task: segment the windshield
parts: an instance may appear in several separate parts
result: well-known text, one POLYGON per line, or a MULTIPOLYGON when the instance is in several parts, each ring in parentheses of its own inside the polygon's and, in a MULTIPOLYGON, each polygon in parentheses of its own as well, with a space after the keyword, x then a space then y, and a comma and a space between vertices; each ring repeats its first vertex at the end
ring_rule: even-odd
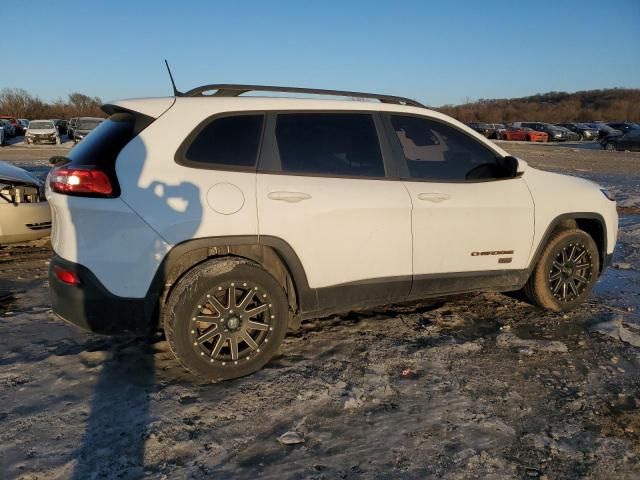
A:
POLYGON ((49 121, 33 121, 29 123, 29 128, 32 130, 49 129, 53 129, 54 127, 53 123, 49 121))
POLYGON ((84 120, 79 120, 77 124, 77 125, 79 129, 92 130, 96 128, 102 121, 103 120, 91 120, 88 119, 84 120))

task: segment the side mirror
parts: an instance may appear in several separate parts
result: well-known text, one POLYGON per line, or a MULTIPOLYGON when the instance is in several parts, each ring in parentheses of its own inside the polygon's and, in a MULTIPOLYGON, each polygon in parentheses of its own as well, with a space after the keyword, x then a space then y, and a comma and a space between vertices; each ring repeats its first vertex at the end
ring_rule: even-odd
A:
POLYGON ((523 172, 518 171, 519 164, 519 160, 515 157, 511 156, 506 156, 498 160, 499 165, 503 168, 505 178, 515 178, 521 176, 523 172))

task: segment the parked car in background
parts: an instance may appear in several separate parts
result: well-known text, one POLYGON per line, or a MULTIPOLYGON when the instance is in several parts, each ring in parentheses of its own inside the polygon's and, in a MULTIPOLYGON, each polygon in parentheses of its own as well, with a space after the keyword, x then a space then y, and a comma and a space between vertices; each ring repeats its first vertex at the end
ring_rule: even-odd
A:
POLYGON ((2 128, 4 132, 5 140, 9 138, 12 138, 16 136, 15 131, 15 127, 11 124, 9 120, 4 119, 0 118, 0 125, 2 128))
POLYGON ((585 140, 596 140, 599 135, 599 131, 597 128, 591 127, 583 123, 565 122, 567 123, 562 123, 556 124, 556 126, 563 127, 573 132, 578 135, 578 139, 582 141, 585 140))
POLYGON ((506 126, 504 124, 494 123, 489 123, 491 124, 487 124, 492 130, 493 128, 493 132, 489 138, 496 139, 501 139, 501 135, 507 130, 506 126))
POLYGON ((519 141, 544 142, 548 142, 548 134, 544 132, 540 132, 526 127, 509 127, 502 133, 502 137, 504 140, 519 141))
POLYGON ((624 132, 617 130, 602 122, 593 121, 595 122, 590 122, 584 123, 588 126, 594 128, 598 130, 598 141, 601 142, 605 138, 610 135, 620 135, 624 132))
POLYGON ((18 119, 19 122, 22 126, 25 132, 26 132, 27 129, 29 124, 29 120, 27 119, 18 119))
POLYGON ((76 126, 78 119, 78 117, 74 117, 69 120, 69 122, 67 126, 67 134, 69 138, 69 139, 73 139, 74 135, 75 126, 76 126))
POLYGON ((604 139, 601 143, 604 149, 611 151, 619 150, 640 151, 640 129, 631 129, 621 135, 612 135, 604 139))
POLYGON ((43 182, 24 170, 5 162, 0 162, 0 245, 10 243, 20 242, 38 239, 49 235, 51 230, 51 213, 49 205, 45 198, 43 182))
POLYGON ((5 133, 4 129, 2 125, 0 125, 0 147, 5 145, 6 143, 5 137, 5 133))
POLYGON ((76 124, 74 128, 73 138, 74 144, 80 141, 92 131, 101 123, 105 120, 101 118, 91 117, 79 117, 76 124))
POLYGON ((495 130, 487 124, 478 122, 469 122, 467 125, 474 130, 479 133, 483 135, 487 138, 490 138, 495 135, 495 130))
POLYGON ((15 134, 14 132, 14 136, 20 136, 24 134, 25 130, 20 122, 14 117, 6 115, 0 115, 0 119, 4 119, 9 121, 14 128, 15 134))
POLYGON ((636 129, 640 129, 640 125, 637 124, 632 122, 608 122, 607 125, 614 129, 615 129, 625 134, 629 131, 632 130, 636 129))
POLYGON ((581 137, 577 133, 570 130, 564 127, 556 125, 553 125, 556 127, 562 132, 566 135, 566 140, 569 141, 579 141, 581 137))
POLYGON ((547 133, 548 137, 548 141, 567 141, 571 139, 570 131, 562 127, 558 127, 554 125, 548 123, 540 122, 516 122, 512 125, 517 126, 524 127, 533 129, 537 131, 547 133))
POLYGON ((67 128, 68 123, 66 120, 58 119, 52 119, 60 135, 66 135, 68 131, 68 126, 67 128))
POLYGON ((30 122, 29 127, 25 135, 25 142, 29 145, 39 143, 60 144, 61 142, 60 135, 53 121, 51 120, 34 120, 30 122))

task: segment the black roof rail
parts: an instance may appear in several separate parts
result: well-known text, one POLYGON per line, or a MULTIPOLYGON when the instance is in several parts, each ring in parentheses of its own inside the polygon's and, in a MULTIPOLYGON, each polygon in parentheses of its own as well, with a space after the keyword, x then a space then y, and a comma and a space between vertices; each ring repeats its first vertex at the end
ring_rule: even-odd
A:
POLYGON ((203 96, 204 92, 216 90, 216 92, 209 96, 220 97, 236 97, 248 92, 270 92, 340 96, 359 98, 375 99, 383 103, 397 104, 417 107, 426 108, 423 104, 411 99, 402 97, 388 95, 358 92, 307 88, 254 85, 227 84, 211 84, 194 88, 186 92, 176 92, 178 96, 190 97, 203 96))

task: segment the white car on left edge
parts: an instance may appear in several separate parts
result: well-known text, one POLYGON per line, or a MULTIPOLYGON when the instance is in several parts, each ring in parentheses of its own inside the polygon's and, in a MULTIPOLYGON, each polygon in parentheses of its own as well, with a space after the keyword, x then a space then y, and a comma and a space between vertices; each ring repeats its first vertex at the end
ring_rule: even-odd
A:
POLYGON ((43 182, 25 170, 4 162, 0 162, 0 245, 10 243, 23 242, 38 239, 50 235, 51 229, 51 212, 48 203, 45 198, 43 182))
POLYGON ((30 122, 25 135, 25 142, 29 145, 39 143, 60 144, 61 142, 59 132, 52 120, 35 120, 30 122))

